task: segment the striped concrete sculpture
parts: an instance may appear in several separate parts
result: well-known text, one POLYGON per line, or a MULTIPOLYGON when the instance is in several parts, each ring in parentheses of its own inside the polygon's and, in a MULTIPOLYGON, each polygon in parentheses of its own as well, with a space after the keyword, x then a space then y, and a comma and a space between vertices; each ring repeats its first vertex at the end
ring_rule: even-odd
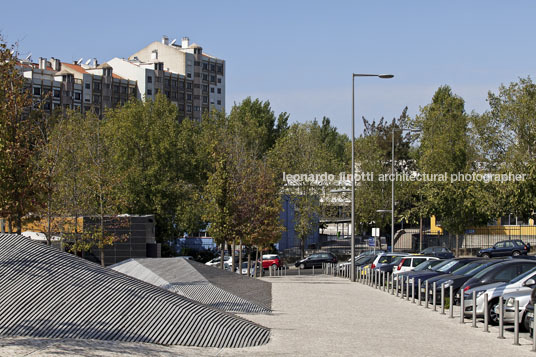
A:
POLYGON ((51 338, 67 338, 109 340, 175 345, 213 347, 242 347, 262 345, 269 341, 270 331, 266 328, 231 314, 211 308, 174 293, 66 253, 14 234, 0 234, 0 335, 51 338))

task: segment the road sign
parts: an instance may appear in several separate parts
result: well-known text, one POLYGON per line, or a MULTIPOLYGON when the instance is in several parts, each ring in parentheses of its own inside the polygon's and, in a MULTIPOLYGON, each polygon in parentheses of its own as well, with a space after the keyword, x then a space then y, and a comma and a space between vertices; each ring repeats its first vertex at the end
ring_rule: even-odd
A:
POLYGON ((372 246, 371 247, 375 246, 375 239, 374 237, 370 237, 368 240, 368 246, 372 246))
POLYGON ((378 228, 372 228, 372 236, 375 237, 379 237, 380 235, 380 229, 378 228))

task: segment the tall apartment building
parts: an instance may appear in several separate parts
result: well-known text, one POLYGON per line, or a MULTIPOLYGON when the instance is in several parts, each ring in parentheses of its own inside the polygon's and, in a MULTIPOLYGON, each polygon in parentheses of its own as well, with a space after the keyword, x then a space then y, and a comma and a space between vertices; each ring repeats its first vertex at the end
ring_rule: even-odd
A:
POLYGON ((114 72, 124 77, 130 78, 138 82, 138 87, 137 97, 141 100, 154 99, 159 92, 165 94, 169 100, 177 106, 179 114, 179 119, 190 118, 200 119, 201 115, 194 115, 194 113, 200 114, 200 110, 194 111, 193 100, 193 79, 188 79, 183 75, 164 70, 164 63, 156 61, 148 63, 137 60, 129 60, 118 58, 113 58, 107 62, 114 70, 114 72))
POLYGON ((58 108, 78 110, 84 112, 92 111, 98 115, 103 113, 104 109, 123 104, 137 93, 137 85, 136 81, 125 79, 113 73, 113 69, 108 64, 98 65, 97 61, 93 59, 93 65, 89 65, 90 60, 84 65, 80 65, 79 61, 73 64, 62 62, 58 59, 53 58, 49 61, 45 58, 39 58, 39 64, 24 60, 19 63, 19 67, 26 81, 26 86, 32 94, 34 108, 41 108, 48 113, 58 108))
MULTIPOLYGON (((190 44, 189 37, 183 37, 180 45, 174 40, 170 42, 168 36, 163 36, 160 42, 155 41, 128 57, 128 61, 152 64, 157 68, 156 63, 162 76, 166 73, 173 73, 184 76, 186 85, 192 80, 192 87, 191 99, 187 87, 184 93, 186 115, 190 117, 187 110, 191 105, 192 111, 192 118, 200 120, 203 112, 214 109, 224 112, 225 106, 225 61, 204 53, 202 47, 194 43, 190 44)), ((169 92, 165 95, 172 96, 172 85, 169 92)), ((168 91, 164 87, 164 92, 168 91)))

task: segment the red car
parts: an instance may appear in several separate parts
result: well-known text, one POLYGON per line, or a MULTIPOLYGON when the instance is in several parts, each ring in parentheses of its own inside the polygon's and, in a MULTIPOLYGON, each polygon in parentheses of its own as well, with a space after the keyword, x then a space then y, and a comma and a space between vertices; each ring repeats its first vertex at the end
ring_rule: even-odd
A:
POLYGON ((267 269, 272 266, 277 266, 275 267, 280 268, 282 266, 282 262, 279 256, 277 255, 271 254, 267 254, 269 255, 263 255, 262 258, 262 265, 263 269, 267 269))

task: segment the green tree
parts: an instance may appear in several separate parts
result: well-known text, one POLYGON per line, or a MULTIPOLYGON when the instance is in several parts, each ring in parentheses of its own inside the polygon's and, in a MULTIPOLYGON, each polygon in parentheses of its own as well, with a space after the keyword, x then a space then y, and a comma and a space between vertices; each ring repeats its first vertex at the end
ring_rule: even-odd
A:
POLYGON ((453 94, 449 86, 442 86, 435 93, 430 104, 422 108, 419 115, 415 118, 414 125, 421 129, 418 165, 421 172, 428 174, 447 174, 446 181, 429 181, 423 182, 421 190, 423 197, 423 210, 439 219, 442 227, 450 234, 456 234, 456 254, 459 254, 459 236, 464 234, 467 227, 487 222, 489 218, 478 204, 480 192, 473 182, 461 181, 451 182, 451 174, 464 174, 469 172, 473 169, 474 157, 468 134, 469 130, 469 119, 464 108, 464 100, 453 94))
POLYGON ((32 99, 24 86, 24 79, 17 67, 17 59, 14 54, 15 46, 8 46, 0 36, 0 183, 0 217, 7 219, 10 232, 14 224, 17 233, 21 233, 23 219, 28 213, 38 211, 42 204, 40 195, 42 188, 42 177, 36 165, 38 133, 33 121, 29 118, 28 114, 32 104, 32 99))

